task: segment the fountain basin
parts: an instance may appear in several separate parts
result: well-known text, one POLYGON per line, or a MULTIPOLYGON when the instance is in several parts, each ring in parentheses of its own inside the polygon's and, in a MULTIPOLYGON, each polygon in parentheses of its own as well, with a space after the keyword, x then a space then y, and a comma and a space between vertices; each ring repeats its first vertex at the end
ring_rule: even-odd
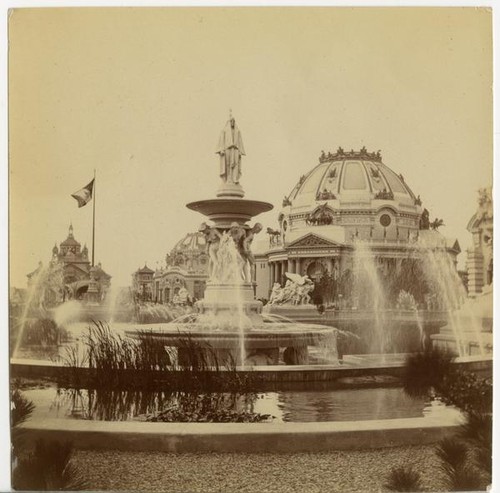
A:
POLYGON ((333 364, 338 364, 338 357, 336 347, 336 329, 330 327, 309 325, 300 326, 283 323, 269 323, 244 331, 243 352, 241 350, 241 332, 237 329, 213 329, 203 324, 194 322, 190 324, 179 324, 173 323, 154 330, 128 330, 124 333, 130 338, 140 338, 147 337, 160 341, 167 348, 177 348, 178 363, 182 366, 189 366, 192 357, 201 358, 209 363, 222 364, 231 364, 252 366, 257 365, 279 365, 281 356, 285 364, 303 365, 309 363, 309 346, 317 346, 324 348, 325 356, 333 364))
POLYGON ((259 214, 270 211, 274 206, 267 202, 237 198, 215 198, 188 203, 186 206, 190 209, 201 213, 214 223, 215 227, 220 228, 230 228, 232 223, 244 224, 253 217, 259 214))

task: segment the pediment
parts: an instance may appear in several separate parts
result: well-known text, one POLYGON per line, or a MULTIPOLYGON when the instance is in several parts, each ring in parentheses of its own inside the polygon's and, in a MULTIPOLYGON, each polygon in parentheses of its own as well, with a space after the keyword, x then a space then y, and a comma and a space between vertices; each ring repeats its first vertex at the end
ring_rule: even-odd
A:
POLYGON ((297 239, 287 245, 288 248, 315 247, 337 247, 341 246, 341 244, 324 238, 313 233, 309 233, 297 239))

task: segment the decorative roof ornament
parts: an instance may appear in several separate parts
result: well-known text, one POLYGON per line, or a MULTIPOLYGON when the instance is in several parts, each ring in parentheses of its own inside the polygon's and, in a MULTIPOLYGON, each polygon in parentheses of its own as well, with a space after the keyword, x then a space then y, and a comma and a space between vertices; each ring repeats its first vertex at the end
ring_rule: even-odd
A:
POLYGON ((344 160, 345 159, 355 159, 371 161, 376 162, 381 162, 382 160, 381 151, 379 150, 376 152, 368 152, 364 145, 359 151, 344 151, 342 147, 339 147, 335 153, 322 151, 319 160, 320 163, 327 162, 344 160))

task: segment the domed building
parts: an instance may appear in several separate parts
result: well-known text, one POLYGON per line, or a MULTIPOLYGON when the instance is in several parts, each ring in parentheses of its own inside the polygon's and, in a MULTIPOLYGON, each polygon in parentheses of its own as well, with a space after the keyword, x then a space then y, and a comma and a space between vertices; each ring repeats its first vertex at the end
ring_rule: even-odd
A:
POLYGON ((165 268, 156 271, 153 276, 153 300, 160 303, 166 303, 173 302, 175 297, 183 287, 186 288, 191 299, 202 299, 204 294, 206 282, 208 275, 208 256, 206 252, 206 245, 205 236, 200 232, 189 233, 179 241, 165 257, 165 268))
MULTIPOLYGON (((50 263, 50 270, 55 271, 60 267, 62 276, 59 282, 62 295, 56 296, 52 296, 50 302, 54 304, 70 299, 89 301, 92 296, 93 301, 103 301, 109 289, 111 282, 111 276, 104 271, 100 263, 96 266, 92 267, 88 253, 88 249, 86 245, 82 246, 75 238, 72 224, 70 224, 67 238, 59 244, 59 248, 55 244, 52 250, 52 259, 50 263), (90 297, 89 288, 94 291, 90 297)), ((27 275, 29 287, 39 274, 42 267, 41 263, 37 269, 27 275)))
POLYGON ((340 147, 335 153, 322 153, 316 166, 301 177, 289 195, 285 197, 278 219, 279 227, 275 230, 268 228, 269 240, 267 246, 256 253, 255 281, 257 298, 269 298, 270 291, 275 282, 283 285, 286 272, 307 275, 317 283, 326 275, 332 276, 333 282, 339 284, 353 268, 353 258, 356 245, 363 244, 368 246, 378 268, 387 273, 401 270, 402 263, 418 259, 423 244, 447 250, 454 263, 460 250, 458 242, 444 238, 437 230, 442 223, 438 221, 430 222, 428 212, 400 174, 396 173, 383 163, 380 152, 372 153, 363 148, 359 151, 346 152, 340 147))

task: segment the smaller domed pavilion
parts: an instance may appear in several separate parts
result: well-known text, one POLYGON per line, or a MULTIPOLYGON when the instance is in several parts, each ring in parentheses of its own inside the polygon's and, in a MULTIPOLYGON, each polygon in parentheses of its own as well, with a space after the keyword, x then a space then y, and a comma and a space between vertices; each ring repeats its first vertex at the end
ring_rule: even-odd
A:
POLYGON ((208 258, 206 250, 206 243, 204 234, 200 232, 189 233, 179 241, 165 257, 165 268, 157 270, 153 275, 152 300, 161 303, 171 303, 182 288, 186 288, 189 294, 190 300, 198 300, 203 298, 208 274, 208 258))

